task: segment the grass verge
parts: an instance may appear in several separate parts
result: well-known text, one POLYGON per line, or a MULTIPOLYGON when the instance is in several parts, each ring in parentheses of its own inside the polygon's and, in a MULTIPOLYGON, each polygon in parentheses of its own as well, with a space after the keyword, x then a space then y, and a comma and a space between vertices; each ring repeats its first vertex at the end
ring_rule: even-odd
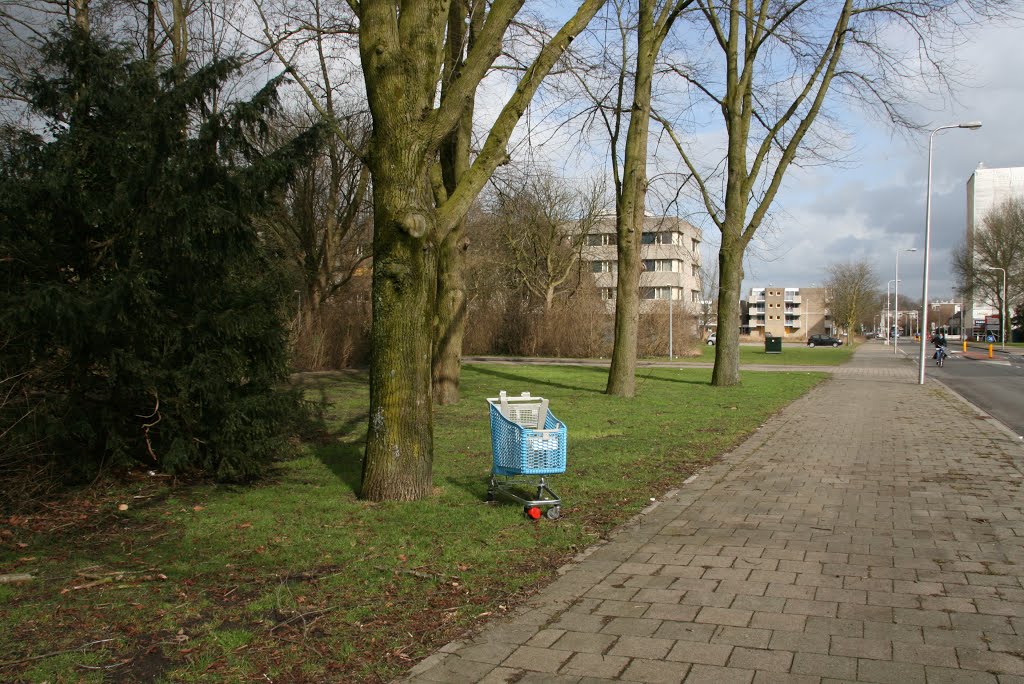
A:
POLYGON ((147 473, 67 495, 34 515, 14 515, 0 522, 0 574, 31 573, 32 581, 0 586, 0 680, 66 682, 387 681, 442 644, 493 615, 500 614, 549 580, 559 565, 643 508, 647 503, 738 442, 780 408, 821 380, 815 373, 747 373, 740 387, 711 388, 709 369, 650 368, 638 371, 638 397, 628 401, 604 395, 604 367, 469 365, 463 371, 461 403, 438 408, 435 423, 435 493, 429 500, 403 504, 372 504, 356 500, 366 417, 366 378, 358 374, 304 375, 306 391, 324 408, 324 433, 304 445, 304 456, 280 464, 269 479, 252 486, 177 485, 147 473), (519 506, 484 503, 492 458, 485 398, 501 390, 545 396, 569 430, 567 472, 549 481, 564 501, 559 521, 527 522, 519 506))

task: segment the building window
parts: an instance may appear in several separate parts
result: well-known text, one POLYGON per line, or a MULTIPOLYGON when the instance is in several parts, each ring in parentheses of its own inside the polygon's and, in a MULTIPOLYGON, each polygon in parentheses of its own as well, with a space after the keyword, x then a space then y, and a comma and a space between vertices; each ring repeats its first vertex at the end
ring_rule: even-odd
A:
POLYGON ((674 261, 669 259, 653 260, 643 260, 643 269, 647 272, 674 272, 674 261))
POLYGON ((699 241, 695 238, 691 238, 691 249, 695 254, 697 250, 699 245, 699 241))
POLYGON ((652 245, 670 244, 669 239, 665 237, 668 234, 658 233, 642 232, 641 244, 652 245))
POLYGON ((591 271, 594 273, 599 273, 604 272, 603 265, 604 267, 604 262, 598 261, 592 261, 591 264, 591 271))
POLYGON ((699 295, 700 294, 698 290, 691 290, 691 302, 696 303, 700 302, 699 295))
POLYGON ((615 300, 616 296, 616 288, 601 288, 600 293, 601 299, 606 300, 615 300))
POLYGON ((692 277, 696 277, 695 278, 699 276, 699 268, 697 264, 692 262, 691 267, 691 273, 692 277))
POLYGON ((614 235, 605 233, 607 234, 592 234, 587 236, 587 246, 606 246, 615 244, 614 235))
POLYGON ((593 261, 591 264, 591 271, 594 273, 617 273, 617 262, 613 261, 593 261))
POLYGON ((667 286, 660 287, 646 287, 640 289, 640 295, 642 299, 649 300, 668 300, 671 296, 671 288, 667 286))

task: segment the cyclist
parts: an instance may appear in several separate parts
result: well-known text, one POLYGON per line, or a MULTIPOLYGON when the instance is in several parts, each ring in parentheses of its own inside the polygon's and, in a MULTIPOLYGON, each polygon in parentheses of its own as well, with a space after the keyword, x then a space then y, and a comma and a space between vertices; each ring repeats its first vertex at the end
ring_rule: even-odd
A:
POLYGON ((932 338, 932 342, 935 347, 935 352, 933 356, 939 366, 943 366, 945 356, 947 356, 946 348, 947 342, 943 331, 940 329, 935 332, 932 338))

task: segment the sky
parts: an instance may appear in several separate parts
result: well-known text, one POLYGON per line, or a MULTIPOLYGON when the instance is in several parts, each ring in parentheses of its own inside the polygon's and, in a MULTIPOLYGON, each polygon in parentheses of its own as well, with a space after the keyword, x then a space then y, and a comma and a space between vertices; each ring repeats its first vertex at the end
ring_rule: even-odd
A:
MULTIPOLYGON (((827 265, 864 259, 872 264, 882 285, 896 277, 896 253, 901 249, 916 248, 917 252, 899 252, 900 291, 920 301, 922 288, 927 182, 927 131, 912 135, 910 140, 892 136, 881 124, 859 118, 851 111, 858 145, 842 168, 818 168, 793 172, 774 207, 777 234, 772 236, 772 248, 747 257, 745 288, 768 285, 791 286, 821 285, 827 278, 827 265)), ((929 299, 954 299, 956 287, 950 268, 952 250, 966 235, 966 183, 980 162, 990 168, 1024 165, 1024 141, 1021 124, 1024 107, 1024 53, 1020 49, 1021 28, 999 27, 982 29, 973 42, 960 51, 959 60, 975 86, 959 92, 959 103, 920 114, 929 127, 979 120, 983 125, 980 130, 952 129, 934 135, 929 299)))
MULTIPOLYGON (((966 183, 979 163, 989 167, 1024 166, 1024 141, 1020 123, 1024 109, 1024 52, 1019 49, 1024 26, 991 25, 974 31, 968 42, 957 49, 957 64, 969 85, 959 90, 953 102, 944 97, 930 102, 923 94, 916 119, 926 127, 920 132, 898 134, 865 113, 833 101, 832 111, 849 135, 841 164, 791 169, 770 211, 770 229, 761 229, 745 259, 744 297, 752 286, 804 287, 821 286, 828 280, 828 265, 864 260, 872 265, 882 290, 895 276, 898 251, 900 293, 919 301, 922 296, 928 131, 938 126, 970 121, 982 121, 980 130, 953 129, 940 132, 934 137, 929 299, 949 301, 955 297, 956 284, 951 273, 951 253, 966 233, 966 183)), ((594 149, 590 161, 568 154, 576 141, 554 133, 534 138, 545 141, 531 152, 548 158, 568 176, 607 165, 607 150, 594 149)), ((718 230, 698 205, 684 215, 705 234, 704 264, 717 261, 718 230)), ((690 137, 696 146, 721 147, 721 131, 707 129, 690 137)), ((539 116, 532 131, 544 131, 539 116)), ((657 173, 658 162, 652 162, 650 174, 657 173)), ((661 147, 659 155, 674 154, 661 147)), ((712 116, 704 124, 716 125, 712 116)))

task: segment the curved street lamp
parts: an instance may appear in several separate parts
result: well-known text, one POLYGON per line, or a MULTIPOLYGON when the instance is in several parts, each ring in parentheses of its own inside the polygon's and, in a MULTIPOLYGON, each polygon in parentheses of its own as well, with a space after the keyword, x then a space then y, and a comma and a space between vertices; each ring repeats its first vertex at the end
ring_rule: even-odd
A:
POLYGON ((896 333, 894 343, 894 355, 898 355, 898 341, 900 333, 899 311, 898 298, 898 286, 899 282, 898 273, 899 258, 900 252, 917 252, 916 248, 898 249, 896 253, 895 290, 895 307, 896 333))
POLYGON ((931 130, 928 143, 928 159, 926 197, 926 213, 922 299, 921 332, 919 360, 919 385, 925 384, 926 349, 928 330, 928 291, 931 221, 932 152, 934 135, 942 130, 957 128, 976 130, 982 127, 982 123, 977 121, 956 124, 944 125, 931 130))
POLYGON ((1002 272, 1003 284, 1003 293, 1000 314, 1001 346, 1001 349, 1005 350, 1005 330, 1008 316, 1006 316, 1009 308, 1006 299, 1006 271, 1004 268, 996 267, 989 267, 984 270, 996 271, 997 270, 1002 272))

